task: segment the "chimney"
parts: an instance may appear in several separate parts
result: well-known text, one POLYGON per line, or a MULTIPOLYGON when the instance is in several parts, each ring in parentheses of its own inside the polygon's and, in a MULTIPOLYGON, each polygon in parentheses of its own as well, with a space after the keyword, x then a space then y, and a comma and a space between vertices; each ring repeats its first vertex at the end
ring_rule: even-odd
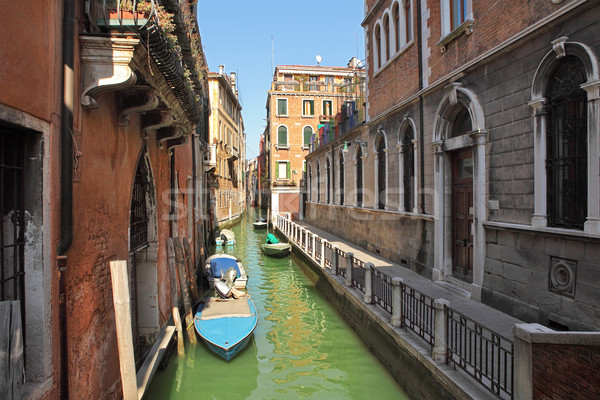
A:
POLYGON ((224 67, 223 65, 219 65, 219 74, 222 75, 223 75, 224 67))
POLYGON ((236 78, 236 74, 235 72, 231 72, 230 75, 230 79, 234 93, 237 95, 237 89, 236 78))

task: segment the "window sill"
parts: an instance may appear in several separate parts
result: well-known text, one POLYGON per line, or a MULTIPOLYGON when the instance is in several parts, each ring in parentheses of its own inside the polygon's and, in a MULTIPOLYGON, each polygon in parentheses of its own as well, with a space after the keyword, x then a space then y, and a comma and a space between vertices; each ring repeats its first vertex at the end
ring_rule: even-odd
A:
POLYGON ((276 114, 276 117, 281 118, 288 118, 289 116, 289 114, 282 115, 276 114))
POLYGON ((315 118, 315 115, 303 115, 300 117, 305 118, 315 118))
POLYGON ((446 46, 451 42, 456 39, 464 33, 468 36, 472 34, 474 21, 469 19, 462 24, 457 28, 441 39, 437 44, 442 54, 446 52, 446 46))
POLYGON ((284 146, 280 145, 275 145, 275 148, 278 150, 289 150, 289 146, 287 145, 284 146))
POLYGON ((308 146, 302 146, 302 148, 301 146, 302 150, 309 150, 310 147, 308 146))

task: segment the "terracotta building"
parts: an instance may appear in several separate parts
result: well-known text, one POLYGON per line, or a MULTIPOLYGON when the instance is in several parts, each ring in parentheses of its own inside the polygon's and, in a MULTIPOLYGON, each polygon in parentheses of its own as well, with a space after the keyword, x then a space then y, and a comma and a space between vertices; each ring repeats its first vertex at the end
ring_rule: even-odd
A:
POLYGON ((224 67, 220 66, 219 73, 208 73, 211 108, 211 114, 209 120, 209 138, 210 146, 216 152, 215 165, 211 175, 211 201, 214 205, 215 221, 214 225, 215 229, 230 225, 239 219, 245 209, 245 171, 244 167, 245 153, 245 137, 242 113, 242 107, 239 100, 235 72, 228 75, 223 72, 224 67))
POLYGON ((271 199, 271 210, 275 213, 290 213, 293 219, 302 218, 304 211, 305 196, 301 197, 301 182, 306 171, 305 157, 308 153, 310 146, 325 142, 339 134, 341 130, 340 110, 343 109, 357 124, 361 118, 358 114, 363 109, 364 93, 360 90, 363 86, 355 84, 365 75, 356 58, 352 58, 347 67, 280 65, 276 67, 267 100, 267 128, 265 132, 267 150, 271 199))
POLYGON ((306 221, 411 269, 463 295, 481 301, 528 322, 536 322, 558 329, 581 330, 600 329, 600 305, 597 300, 600 242, 600 121, 598 104, 600 96, 598 3, 580 0, 511 2, 462 0, 458 1, 366 0, 364 22, 367 75, 367 123, 307 155, 308 171, 316 183, 311 186, 306 221))
POLYGON ((109 261, 127 260, 135 356, 138 362, 172 317, 172 306, 180 303, 180 290, 170 285, 176 272, 168 264, 167 238, 189 241, 192 263, 200 263, 204 253, 204 227, 208 214, 207 201, 201 194, 205 183, 202 159, 207 144, 208 92, 205 62, 191 4, 174 0, 135 2, 140 9, 115 11, 116 1, 52 1, 3 4, 0 81, 0 165, 2 232, 0 243, 0 301, 17 300, 22 312, 25 383, 22 398, 118 399, 122 394, 109 261), (161 23, 172 19, 175 31, 161 23))

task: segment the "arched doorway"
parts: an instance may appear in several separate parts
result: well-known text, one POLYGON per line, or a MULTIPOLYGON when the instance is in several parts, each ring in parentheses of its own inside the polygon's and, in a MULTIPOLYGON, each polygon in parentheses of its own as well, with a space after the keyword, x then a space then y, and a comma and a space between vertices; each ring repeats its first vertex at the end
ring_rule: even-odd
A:
POLYGON ((485 142, 486 134, 483 110, 476 94, 459 83, 454 83, 446 87, 446 93, 436 113, 434 124, 434 145, 435 159, 434 173, 435 189, 440 203, 435 212, 435 265, 433 275, 434 280, 440 280, 453 283, 469 291, 474 298, 480 299, 485 260, 485 230, 482 225, 486 217, 485 198, 486 190, 485 167, 485 142))
POLYGON ((140 358, 144 351, 152 342, 152 338, 159 329, 158 302, 157 252, 158 248, 156 225, 156 199, 154 185, 149 158, 144 147, 139 158, 133 183, 130 210, 129 239, 129 252, 130 256, 129 269, 129 285, 131 301, 132 324, 135 354, 136 360, 140 358))

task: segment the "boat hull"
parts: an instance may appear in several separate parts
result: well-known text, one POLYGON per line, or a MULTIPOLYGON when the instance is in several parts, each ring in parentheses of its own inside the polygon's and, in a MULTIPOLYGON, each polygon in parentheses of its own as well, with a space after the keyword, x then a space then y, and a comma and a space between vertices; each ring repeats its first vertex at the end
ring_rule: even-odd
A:
POLYGON ((287 243, 277 243, 273 244, 265 244, 261 245, 262 251, 267 255, 273 257, 285 257, 291 253, 291 244, 287 243))
POLYGON ((198 308, 194 320, 195 328, 198 334, 206 344, 209 349, 227 361, 231 361, 240 351, 246 347, 256 326, 258 321, 258 317, 255 306, 251 298, 249 296, 239 299, 223 300, 212 298, 205 298, 198 308))
POLYGON ((260 222, 254 222, 253 225, 254 229, 265 229, 267 228, 267 224, 266 222, 262 222, 258 221, 260 222))

